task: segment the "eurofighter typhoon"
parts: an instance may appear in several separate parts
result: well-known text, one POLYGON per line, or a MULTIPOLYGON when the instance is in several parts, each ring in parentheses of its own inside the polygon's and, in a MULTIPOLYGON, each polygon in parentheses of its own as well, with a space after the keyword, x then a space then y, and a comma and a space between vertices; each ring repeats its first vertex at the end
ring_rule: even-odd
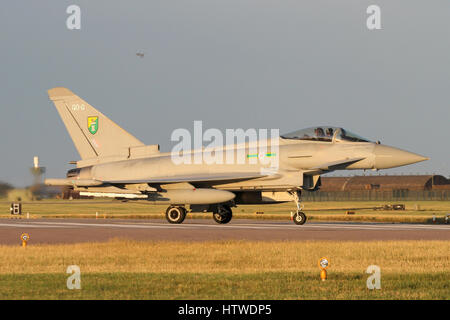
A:
POLYGON ((306 216, 301 210, 301 190, 316 191, 321 185, 320 175, 337 170, 364 169, 384 169, 402 166, 426 160, 426 157, 365 139, 343 128, 330 126, 318 126, 292 132, 270 139, 266 138, 251 142, 247 141, 220 146, 190 150, 177 149, 166 153, 160 152, 160 145, 146 145, 126 131, 68 89, 59 87, 50 89, 48 93, 64 123, 82 160, 74 162, 76 168, 69 170, 65 179, 46 179, 46 185, 68 186, 84 196, 103 197, 131 200, 144 200, 151 204, 167 204, 166 217, 169 223, 182 223, 188 212, 212 212, 213 218, 219 224, 229 223, 232 218, 232 208, 240 204, 266 204, 290 201, 296 201, 296 211, 293 216, 294 223, 301 225, 306 222, 306 216), (212 159, 217 161, 195 161, 199 159, 212 159))

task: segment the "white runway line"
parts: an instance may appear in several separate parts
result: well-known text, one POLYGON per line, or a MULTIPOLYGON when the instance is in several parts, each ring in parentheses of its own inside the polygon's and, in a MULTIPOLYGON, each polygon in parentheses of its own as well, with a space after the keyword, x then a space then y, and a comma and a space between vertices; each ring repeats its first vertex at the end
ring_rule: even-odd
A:
POLYGON ((264 223, 260 224, 256 223, 254 224, 244 223, 240 224, 216 225, 200 223, 189 223, 177 225, 166 223, 150 223, 146 222, 137 224, 132 222, 112 223, 86 222, 49 222, 32 221, 34 222, 18 223, 13 222, 7 223, 0 223, 0 227, 41 228, 68 228, 73 227, 114 228, 149 229, 203 229, 207 228, 214 229, 238 229, 261 230, 299 230, 297 231, 322 229, 333 230, 360 230, 403 231, 426 230, 431 231, 436 230, 441 230, 450 231, 450 226, 434 225, 395 224, 348 224, 340 223, 336 224, 324 223, 308 223, 302 226, 298 226, 293 224, 281 223, 276 223, 270 224, 264 223))
POLYGON ((0 223, 0 227, 4 226, 5 227, 12 227, 29 228, 68 228, 65 226, 50 226, 41 225, 25 224, 18 224, 12 223, 14 224, 8 224, 0 223))
MULTIPOLYGON (((49 222, 33 222, 33 224, 37 224, 37 226, 42 228, 51 227, 57 228, 59 227, 63 228, 74 227, 91 227, 102 228, 106 227, 125 228, 140 228, 144 229, 161 228, 183 228, 183 226, 171 226, 166 227, 162 226, 149 226, 137 225, 129 224, 131 225, 123 224, 109 224, 87 223, 69 223, 49 222)), ((15 224, 8 225, 4 224, 4 226, 10 226, 14 228, 15 224)))
MULTIPOLYGON (((148 223, 144 225, 145 224, 129 224, 107 223, 102 224, 96 223, 80 223, 58 222, 33 222, 34 224, 38 224, 39 227, 45 228, 45 226, 52 227, 71 227, 93 227, 102 228, 106 227, 115 228, 124 228, 147 229, 200 229, 209 228, 232 229, 255 229, 259 230, 274 229, 283 229, 288 228, 299 229, 295 226, 283 226, 282 228, 274 226, 275 227, 267 227, 255 225, 254 226, 224 225, 193 224, 176 225, 172 224, 152 224, 148 223)), ((15 227, 17 224, 12 224, 8 225, 4 224, 6 226, 15 227)))
MULTIPOLYGON (((327 228, 360 229, 376 230, 383 229, 389 230, 404 229, 409 229, 413 230, 417 229, 436 230, 450 230, 450 226, 432 225, 401 224, 382 224, 384 223, 376 224, 352 223, 348 224, 342 223, 333 224, 329 223, 306 223, 305 225, 299 226, 295 225, 291 222, 282 223, 282 222, 268 224, 266 223, 234 223, 223 225, 216 224, 216 225, 196 223, 186 223, 178 226, 188 227, 192 227, 196 226, 200 227, 223 228, 237 227, 242 228, 253 228, 257 227, 260 228, 283 229, 288 228, 292 229, 307 228, 327 228)), ((157 223, 143 222, 138 224, 141 225, 170 227, 175 226, 167 223, 157 223)), ((130 222, 125 222, 125 224, 134 224, 130 222)))
MULTIPOLYGON (((287 228, 291 229, 310 228, 321 228, 344 229, 352 229, 375 230, 397 230, 401 229, 414 230, 418 229, 431 230, 450 230, 450 226, 432 225, 398 224, 356 224, 358 223, 349 224, 337 223, 339 224, 321 223, 310 223, 300 226, 295 225, 292 223, 278 223, 268 224, 260 223, 250 224, 236 223, 225 225, 215 225, 195 223, 189 223, 181 225, 187 227, 196 226, 201 227, 224 228, 229 228, 233 227, 240 228, 253 228, 276 229, 283 229, 287 228)), ((169 227, 173 226, 165 223, 146 223, 141 223, 143 224, 151 226, 160 226, 169 227)))

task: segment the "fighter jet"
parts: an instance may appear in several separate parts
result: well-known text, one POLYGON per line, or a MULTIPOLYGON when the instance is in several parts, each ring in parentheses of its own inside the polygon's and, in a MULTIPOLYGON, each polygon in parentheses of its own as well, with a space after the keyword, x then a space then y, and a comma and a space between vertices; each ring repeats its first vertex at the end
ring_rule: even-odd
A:
POLYGON ((237 154, 244 154, 244 161, 217 163, 198 163, 189 160, 207 153, 207 148, 178 151, 187 161, 179 163, 174 160, 174 151, 161 153, 159 145, 146 145, 126 131, 68 89, 61 87, 50 89, 48 93, 69 133, 81 158, 71 163, 76 164, 76 168, 69 170, 65 179, 46 179, 45 184, 68 186, 86 196, 103 197, 131 200, 144 200, 151 204, 167 204, 166 218, 169 223, 182 223, 189 212, 212 212, 213 219, 220 224, 226 224, 232 220, 232 207, 242 204, 264 204, 295 201, 296 209, 293 215, 293 222, 301 226, 308 219, 302 210, 301 199, 302 190, 316 191, 321 185, 320 175, 337 170, 370 169, 376 170, 404 166, 429 159, 423 156, 368 140, 340 127, 328 126, 317 126, 281 135, 275 140, 258 141, 271 151, 255 150, 249 142, 226 145, 214 152, 236 151, 232 159, 237 159, 237 154), (276 159, 277 167, 273 169, 273 162, 256 161, 263 158, 276 159))

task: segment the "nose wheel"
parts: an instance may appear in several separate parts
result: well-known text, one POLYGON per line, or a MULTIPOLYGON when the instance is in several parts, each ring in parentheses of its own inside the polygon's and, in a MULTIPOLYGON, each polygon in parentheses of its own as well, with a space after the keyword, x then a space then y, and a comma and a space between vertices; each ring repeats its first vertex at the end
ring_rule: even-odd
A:
POLYGON ((294 223, 298 225, 302 225, 306 222, 307 218, 305 214, 301 211, 302 207, 301 202, 301 190, 297 190, 295 191, 289 192, 293 197, 294 200, 296 204, 297 209, 295 213, 292 215, 292 219, 294 223))
POLYGON ((299 225, 303 225, 306 221, 306 216, 303 212, 299 211, 293 215, 293 220, 295 224, 299 225))

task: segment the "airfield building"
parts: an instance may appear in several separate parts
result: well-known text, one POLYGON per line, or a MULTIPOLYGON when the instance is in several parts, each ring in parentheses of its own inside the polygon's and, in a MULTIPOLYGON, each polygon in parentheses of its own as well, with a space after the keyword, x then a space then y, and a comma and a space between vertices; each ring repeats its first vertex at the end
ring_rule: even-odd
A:
POLYGON ((411 191, 438 190, 443 189, 450 190, 450 180, 441 175, 381 175, 377 176, 359 176, 337 177, 322 177, 322 185, 320 189, 322 191, 348 191, 371 190, 389 191, 394 190, 413 190, 411 191))
POLYGON ((307 201, 397 201, 420 200, 450 200, 450 180, 441 175, 386 175, 370 176, 364 176, 330 177, 322 176, 321 179, 322 184, 318 192, 306 192, 303 198, 307 201))

